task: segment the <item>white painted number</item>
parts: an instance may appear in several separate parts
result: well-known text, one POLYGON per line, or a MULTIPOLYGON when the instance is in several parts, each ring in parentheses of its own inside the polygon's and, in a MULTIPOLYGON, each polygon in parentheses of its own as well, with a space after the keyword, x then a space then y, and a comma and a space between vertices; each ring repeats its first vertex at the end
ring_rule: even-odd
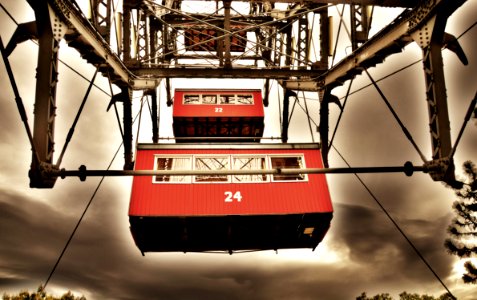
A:
POLYGON ((231 191, 228 191, 224 192, 225 197, 226 195, 225 202, 233 202, 234 200, 234 198, 237 202, 241 202, 242 198, 241 192, 239 191, 234 192, 236 193, 229 192, 231 191))
POLYGON ((223 108, 219 107, 215 107, 215 112, 218 113, 222 113, 223 112, 223 108))

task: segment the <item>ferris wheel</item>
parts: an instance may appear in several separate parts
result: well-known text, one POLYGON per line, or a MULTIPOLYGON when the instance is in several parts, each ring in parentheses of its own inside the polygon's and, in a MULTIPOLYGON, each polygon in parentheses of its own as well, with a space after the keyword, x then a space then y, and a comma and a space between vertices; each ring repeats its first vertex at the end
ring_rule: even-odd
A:
MULTIPOLYGON (((59 177, 78 176, 84 181, 88 176, 134 175, 130 213, 131 230, 140 251, 234 251, 305 247, 314 249, 323 238, 331 222, 332 208, 324 173, 377 172, 428 172, 434 180, 457 186, 453 159, 460 136, 453 145, 450 134, 448 104, 441 52, 444 47, 455 52, 463 64, 469 63, 456 37, 444 31, 447 20, 466 0, 416 1, 352 1, 290 0, 260 1, 92 0, 85 3, 63 0, 28 1, 35 14, 35 21, 21 24, 1 51, 32 148, 32 162, 29 174, 31 188, 52 188, 59 177), (79 52, 82 58, 108 79, 111 89, 109 108, 122 104, 122 126, 120 131, 124 152, 124 170, 88 170, 84 165, 77 170, 62 170, 61 162, 74 127, 58 159, 54 160, 59 53, 62 40, 79 52), (342 113, 347 99, 340 99, 332 92, 361 74, 367 75, 422 160, 420 167, 407 162, 401 166, 349 168, 330 168, 328 158, 334 135, 330 135, 330 106, 336 104, 342 113), (368 70, 400 52, 412 42, 421 48, 431 144, 429 158, 421 151, 368 70), (39 44, 33 131, 31 132, 8 58, 18 43, 35 38, 39 44), (315 94, 320 107, 315 123, 304 102, 309 131, 319 133, 319 143, 289 143, 289 125, 299 98, 315 94), (133 93, 142 93, 150 105, 152 140, 133 146, 133 93), (161 102, 173 107, 171 143, 159 142, 166 138, 160 136, 159 109, 161 102), (276 137, 263 136, 266 127, 264 107, 278 106, 280 135, 276 137), (396 8, 400 12, 377 31, 373 29, 375 8, 396 8), (176 81, 202 79, 210 84, 200 87, 176 87, 176 81), (250 87, 239 80, 260 80, 261 89, 250 87), (222 79, 238 80, 232 87, 216 85, 222 79), (159 96, 158 89, 165 89, 165 95, 159 96), (338 61, 336 52, 345 53, 338 61), (343 31, 348 35, 343 43, 343 31), (275 85, 280 92, 271 91, 275 85)), ((476 101, 475 97, 470 104, 464 124, 472 118, 476 101)), ((73 125, 77 122, 82 110, 81 106, 73 125)))

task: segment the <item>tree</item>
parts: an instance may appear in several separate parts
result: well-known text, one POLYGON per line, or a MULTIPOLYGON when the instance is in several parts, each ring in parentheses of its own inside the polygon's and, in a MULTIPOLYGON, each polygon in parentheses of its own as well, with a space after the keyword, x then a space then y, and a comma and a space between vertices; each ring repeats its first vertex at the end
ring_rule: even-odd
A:
POLYGON ((394 299, 387 293, 384 293, 376 295, 372 297, 367 297, 367 295, 364 291, 361 295, 356 298, 356 300, 390 300, 394 299))
POLYGON ((403 293, 399 294, 400 298, 398 299, 403 300, 454 300, 455 298, 449 294, 447 293, 442 294, 442 295, 437 298, 433 297, 435 296, 430 296, 426 294, 422 295, 414 294, 410 294, 406 292, 401 292, 403 293))
MULTIPOLYGON (((462 188, 456 191, 458 198, 453 205, 453 209, 456 215, 448 228, 450 236, 445 242, 445 246, 450 253, 456 255, 461 258, 469 258, 477 254, 477 247, 474 240, 477 236, 477 169, 474 163, 468 161, 464 163, 463 167, 466 178, 462 188)), ((465 283, 477 284, 477 268, 469 260, 464 263, 466 271, 462 278, 465 283)))
POLYGON ((64 294, 60 297, 56 297, 49 295, 47 295, 43 287, 41 286, 40 286, 37 291, 30 294, 28 291, 23 291, 16 295, 11 296, 13 295, 4 294, 2 298, 4 300, 86 300, 85 296, 77 297, 75 296, 69 291, 64 294))
MULTIPOLYGON (((433 297, 435 296, 430 296, 426 294, 422 295, 416 294, 410 294, 406 292, 402 292, 399 296, 399 300, 454 300, 455 298, 451 296, 451 295, 447 293, 443 294, 437 298, 433 297)), ((393 300, 393 298, 387 293, 378 294, 372 297, 368 297, 364 291, 361 295, 356 298, 356 300, 393 300)))

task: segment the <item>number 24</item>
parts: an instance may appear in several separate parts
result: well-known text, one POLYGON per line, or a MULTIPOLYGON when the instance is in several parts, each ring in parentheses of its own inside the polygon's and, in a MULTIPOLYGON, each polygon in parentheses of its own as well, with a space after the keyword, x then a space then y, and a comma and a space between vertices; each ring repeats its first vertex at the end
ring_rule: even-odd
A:
POLYGON ((233 202, 234 200, 234 198, 237 202, 241 202, 242 198, 241 192, 239 191, 237 191, 234 193, 230 191, 226 191, 227 192, 224 192, 225 197, 226 195, 225 202, 233 202))

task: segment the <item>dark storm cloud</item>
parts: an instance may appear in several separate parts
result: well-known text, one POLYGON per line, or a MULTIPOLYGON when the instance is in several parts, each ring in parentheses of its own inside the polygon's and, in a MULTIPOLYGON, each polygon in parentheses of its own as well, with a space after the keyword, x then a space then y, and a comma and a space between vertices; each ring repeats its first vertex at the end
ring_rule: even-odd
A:
POLYGON ((142 269, 139 273, 133 269, 128 272, 128 276, 120 276, 114 279, 116 290, 109 293, 110 297, 123 299, 146 298, 191 299, 198 297, 206 299, 315 299, 317 294, 331 298, 345 298, 348 291, 340 291, 330 288, 339 277, 338 273, 320 271, 320 266, 308 264, 304 262, 296 264, 277 264, 267 259, 261 262, 254 255, 246 254, 236 258, 221 255, 217 258, 206 255, 187 254, 178 256, 165 254, 166 258, 173 259, 172 263, 156 257, 158 259, 142 258, 153 265, 142 269), (203 263, 197 264, 197 260, 203 263))
MULTIPOLYGON (((51 280, 50 285, 66 286, 73 290, 94 292, 94 299, 125 299, 150 298, 193 299, 199 294, 201 298, 214 299, 242 299, 246 298, 261 299, 314 299, 317 293, 330 298, 345 298, 349 290, 339 290, 340 279, 350 279, 354 276, 351 268, 325 265, 319 262, 289 262, 280 260, 280 254, 262 260, 261 254, 212 255, 208 254, 149 254, 143 258, 134 246, 131 237, 125 238, 123 230, 127 230, 127 224, 118 227, 109 217, 113 212, 107 209, 107 199, 115 196, 111 191, 105 191, 103 196, 99 196, 93 210, 95 217, 87 217, 77 233, 51 280)), ((0 221, 1 232, 16 232, 10 235, 2 235, 1 260, 7 263, 2 264, 2 274, 11 274, 1 279, 5 288, 13 280, 30 286, 32 281, 37 285, 45 280, 70 233, 76 219, 45 204, 11 192, 1 192, 0 199, 2 217, 0 221)), ((365 212, 358 209, 345 207, 355 227, 366 228, 374 218, 365 212)), ((350 237, 360 232, 352 231, 344 235, 337 243, 354 243, 343 245, 349 248, 355 248, 356 240, 350 237)), ((365 259, 366 247, 357 247, 352 257, 365 259)), ((363 282, 357 281, 347 287, 350 289, 355 288, 358 295, 363 282)), ((377 245, 375 251, 383 250, 377 245)))
MULTIPOLYGON (((0 247, 0 253, 2 264, 2 274, 6 274, 5 280, 23 280, 28 283, 33 279, 39 283, 44 282, 65 244, 80 214, 78 205, 70 205, 70 211, 54 209, 49 205, 16 193, 1 191, 0 196, 0 210, 2 214, 0 225, 2 240, 0 247), (75 212, 74 218, 71 212, 75 212)), ((117 224, 108 221, 107 217, 109 213, 106 205, 98 208, 103 209, 96 220, 86 216, 56 272, 61 276, 51 279, 72 288, 85 286, 89 289, 100 288, 94 284, 97 280, 98 274, 104 275, 111 272, 112 266, 119 266, 125 260, 117 255, 123 241, 118 238, 118 231, 111 227, 117 224)), ((86 198, 81 196, 85 192, 76 194, 77 199, 86 198)), ((114 192, 110 192, 109 196, 114 197, 114 192)), ((98 203, 102 200, 99 196, 98 203)), ((110 206, 110 211, 115 206, 110 206)), ((108 276, 98 276, 103 278, 108 276)))
MULTIPOLYGON (((101 235, 95 238, 98 224, 88 232, 88 239, 83 242, 79 241, 70 253, 75 259, 67 259, 61 268, 59 282, 70 287, 78 284, 78 288, 100 291, 95 297, 117 299, 134 299, 140 295, 147 298, 155 297, 173 299, 192 299, 197 295, 209 299, 241 299, 245 298, 262 299, 315 299, 315 295, 330 299, 340 299, 349 297, 351 290, 357 295, 364 289, 373 287, 377 282, 384 285, 393 283, 404 278, 411 278, 422 285, 432 284, 436 281, 415 254, 384 217, 373 209, 350 205, 337 205, 335 218, 343 221, 333 223, 333 231, 340 233, 330 242, 336 245, 338 249, 349 249, 349 259, 344 256, 341 264, 328 265, 315 261, 289 262, 280 260, 280 252, 271 258, 261 260, 259 255, 248 254, 222 255, 196 254, 147 254, 145 258, 140 256, 136 249, 131 250, 131 244, 111 243, 111 236, 101 235), (340 289, 343 281, 348 282, 346 290, 340 289), (357 278, 355 273, 360 270, 362 275, 357 278), (90 250, 81 249, 83 243, 90 250), (110 281, 116 282, 114 286, 108 285, 110 281), (74 275, 79 278, 69 281, 74 275), (73 270, 81 270, 80 274, 73 270), (102 286, 109 286, 105 290, 102 286)), ((426 232, 427 234, 414 234, 410 236, 440 274, 445 277, 448 272, 449 258, 444 255, 440 246, 425 246, 439 244, 435 235, 429 233, 442 232, 444 228, 438 228, 429 221, 419 220, 400 220, 410 232, 426 232)))
POLYGON ((41 267, 55 255, 53 246, 59 242, 58 230, 62 225, 58 219, 52 218, 54 211, 46 205, 32 201, 18 194, 2 191, 0 194, 0 210, 2 213, 2 218, 0 218, 0 227, 2 235, 2 242, 0 245, 0 254, 4 265, 2 270, 8 274, 12 274, 13 278, 17 277, 22 278, 36 278, 37 280, 42 276, 46 276, 46 269, 41 267))
MULTIPOLYGON (((421 283, 432 283, 435 279, 430 271, 398 230, 379 208, 375 209, 357 205, 335 205, 335 214, 334 231, 340 234, 334 236, 335 242, 349 249, 350 263, 368 264, 369 276, 378 277, 382 280, 397 280, 397 276, 411 278, 421 283)), ((450 274, 452 257, 447 255, 443 247, 443 243, 445 236, 445 230, 449 221, 449 216, 433 219, 426 215, 426 219, 418 219, 394 218, 396 222, 420 252, 442 278, 446 278, 450 274)))

